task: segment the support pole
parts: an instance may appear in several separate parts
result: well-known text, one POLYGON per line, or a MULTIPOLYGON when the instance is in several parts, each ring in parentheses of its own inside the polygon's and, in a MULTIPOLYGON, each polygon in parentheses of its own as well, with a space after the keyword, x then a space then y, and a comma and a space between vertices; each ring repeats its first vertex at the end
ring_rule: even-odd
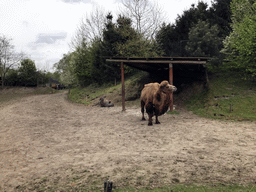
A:
POLYGON ((209 88, 209 80, 208 76, 207 69, 206 65, 203 65, 205 72, 204 70, 205 74, 204 85, 204 87, 207 91, 209 88))
POLYGON ((122 111, 125 111, 125 91, 124 76, 124 65, 122 61, 121 64, 121 75, 122 89, 122 111))
MULTIPOLYGON (((172 86, 173 84, 173 66, 170 62, 169 67, 169 82, 172 86)), ((173 109, 173 92, 170 96, 171 101, 170 106, 170 110, 172 113, 173 109)))
POLYGON ((169 82, 172 86, 173 84, 173 66, 170 62, 169 67, 169 82))

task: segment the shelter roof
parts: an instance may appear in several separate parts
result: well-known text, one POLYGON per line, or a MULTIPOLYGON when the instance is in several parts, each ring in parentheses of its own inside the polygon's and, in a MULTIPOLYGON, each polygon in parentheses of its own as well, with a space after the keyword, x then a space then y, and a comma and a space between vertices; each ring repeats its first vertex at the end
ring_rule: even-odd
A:
POLYGON ((151 57, 147 58, 143 57, 112 57, 108 59, 105 61, 112 62, 122 62, 126 65, 142 70, 150 72, 154 72, 167 69, 169 68, 169 64, 180 64, 199 65, 206 65, 206 62, 211 58, 205 57, 151 57))

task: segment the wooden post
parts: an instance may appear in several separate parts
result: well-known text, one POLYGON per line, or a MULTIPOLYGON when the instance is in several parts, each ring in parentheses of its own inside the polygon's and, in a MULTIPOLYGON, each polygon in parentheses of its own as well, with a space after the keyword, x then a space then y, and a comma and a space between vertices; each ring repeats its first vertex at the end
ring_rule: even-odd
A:
POLYGON ((104 192, 112 192, 113 182, 112 182, 108 180, 107 179, 104 183, 104 192))
POLYGON ((203 65, 205 72, 204 70, 205 74, 204 84, 204 88, 208 90, 209 88, 209 80, 208 76, 207 69, 206 65, 203 65))
POLYGON ((173 84, 173 66, 170 62, 169 67, 169 82, 172 86, 173 84))
MULTIPOLYGON (((172 86, 173 84, 173 66, 170 62, 169 67, 169 82, 172 86)), ((170 106, 170 110, 172 113, 173 109, 173 92, 170 96, 171 101, 170 106)))
POLYGON ((125 111, 125 91, 124 76, 124 65, 122 61, 121 64, 121 75, 122 89, 122 111, 125 111))

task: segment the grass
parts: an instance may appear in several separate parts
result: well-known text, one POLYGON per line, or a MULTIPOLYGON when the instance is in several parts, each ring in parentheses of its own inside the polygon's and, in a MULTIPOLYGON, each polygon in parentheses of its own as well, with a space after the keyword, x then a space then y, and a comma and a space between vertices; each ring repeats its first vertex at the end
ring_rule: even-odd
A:
POLYGON ((121 85, 122 84, 119 84, 115 86, 107 85, 100 86, 100 87, 96 85, 91 85, 89 86, 84 88, 78 87, 70 90, 68 97, 71 101, 82 104, 88 105, 92 103, 92 101, 99 97, 108 93, 112 93, 116 90, 120 89, 121 85))
MULTIPOLYGON (((200 116, 213 119, 231 120, 240 121, 256 121, 256 82, 246 81, 239 78, 234 74, 220 74, 210 79, 209 90, 201 93, 194 93, 192 98, 185 103, 187 109, 200 116)), ((108 99, 112 100, 117 105, 121 105, 121 83, 114 86, 112 85, 105 85, 101 86, 93 85, 83 88, 79 87, 71 90, 69 96, 68 96, 71 101, 87 105, 91 104, 96 99, 103 95, 108 95, 108 99)), ((139 107, 140 103, 138 98, 140 97, 140 93, 145 83, 141 80, 145 77, 145 73, 139 73, 125 80, 126 102, 126 106, 135 106, 139 107)), ((168 112, 168 114, 180 115, 178 111, 174 110, 173 112, 168 112)))
POLYGON ((168 110, 167 114, 177 115, 181 114, 177 111, 175 110, 171 111, 173 112, 169 111, 168 110))
POLYGON ((196 114, 200 116, 215 119, 231 120, 242 121, 256 121, 256 83, 240 79, 233 75, 221 75, 210 80, 209 91, 199 94, 195 94, 186 104, 187 108, 196 114))
MULTIPOLYGON (((100 86, 96 84, 93 84, 89 86, 85 87, 78 87, 70 90, 69 94, 68 95, 69 100, 70 100, 77 103, 88 105, 93 104, 94 100, 104 95, 108 95, 107 99, 113 101, 115 105, 121 105, 121 86, 122 88, 121 82, 118 82, 117 85, 109 84, 102 85, 100 86)), ((130 77, 125 80, 126 101, 129 101, 125 103, 129 106, 129 104, 132 105, 138 105, 138 100, 137 100, 140 96, 140 90, 143 88, 144 84, 142 84, 138 83, 144 78, 146 73, 142 72, 140 72, 130 77)))
POLYGON ((256 187, 254 186, 249 186, 233 185, 226 186, 220 185, 214 187, 201 185, 202 186, 192 185, 187 185, 177 184, 179 185, 174 185, 170 187, 159 188, 153 189, 141 188, 143 189, 128 188, 116 189, 112 191, 119 192, 144 192, 148 191, 155 192, 247 192, 245 191, 250 192, 256 191, 256 187))

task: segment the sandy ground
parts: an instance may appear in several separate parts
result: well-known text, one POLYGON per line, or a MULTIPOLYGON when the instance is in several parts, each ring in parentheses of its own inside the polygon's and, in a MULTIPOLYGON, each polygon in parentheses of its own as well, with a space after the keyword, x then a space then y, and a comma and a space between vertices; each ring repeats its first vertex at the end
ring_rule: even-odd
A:
POLYGON ((66 92, 56 94, 42 95, 23 98, 18 102, 0 108, 0 191, 22 190, 20 186, 27 186, 27 191, 34 190, 39 186, 58 186, 58 190, 65 186, 73 187, 82 185, 87 186, 102 186, 105 179, 111 179, 116 187, 131 186, 140 187, 147 186, 152 188, 175 183, 196 183, 200 184, 211 183, 233 183, 250 184, 256 182, 256 122, 231 122, 212 120, 198 117, 190 112, 179 109, 180 115, 172 115, 166 114, 158 118, 161 124, 147 125, 148 121, 141 121, 140 108, 130 107, 123 113, 120 107, 106 108, 81 106, 66 101, 66 92), (34 182, 33 186, 28 182, 34 182))

